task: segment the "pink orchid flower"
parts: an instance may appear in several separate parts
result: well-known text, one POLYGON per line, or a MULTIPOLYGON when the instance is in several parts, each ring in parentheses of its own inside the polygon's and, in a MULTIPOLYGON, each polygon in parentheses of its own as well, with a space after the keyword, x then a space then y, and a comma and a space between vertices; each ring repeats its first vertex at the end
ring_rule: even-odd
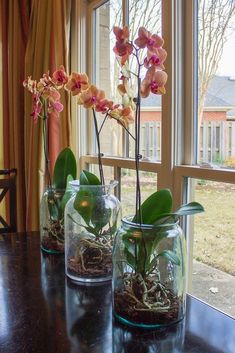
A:
POLYGON ((65 86, 66 89, 71 92, 73 96, 80 94, 82 91, 86 90, 89 86, 88 80, 88 76, 86 74, 82 73, 80 73, 72 72, 71 76, 70 76, 66 85, 65 86))
POLYGON ((41 77, 37 85, 38 89, 39 89, 40 86, 41 88, 42 89, 48 86, 52 86, 52 80, 49 74, 49 70, 47 73, 43 74, 43 75, 42 79, 41 77))
POLYGON ((37 91, 43 93, 47 90, 49 90, 51 86, 52 88, 53 86, 53 85, 51 77, 50 78, 49 73, 45 74, 43 74, 43 75, 42 79, 41 77, 38 83, 37 81, 37 91))
POLYGON ((40 94, 38 93, 34 94, 33 94, 32 111, 30 115, 31 115, 34 121, 34 123, 37 123, 38 119, 38 117, 40 114, 42 110, 42 105, 40 101, 40 94))
POLYGON ((115 26, 113 28, 113 32, 116 38, 116 41, 121 42, 127 42, 129 39, 129 30, 127 26, 125 26, 122 28, 115 26))
POLYGON ((116 43, 113 49, 113 50, 116 55, 121 57, 121 64, 122 66, 125 64, 133 50, 133 47, 131 43, 129 43, 129 30, 127 26, 126 25, 123 29, 119 27, 115 27, 114 26, 113 31, 116 37, 116 43))
POLYGON ((104 114, 109 110, 112 108, 113 104, 113 102, 106 99, 102 99, 100 100, 99 100, 95 106, 95 110, 98 112, 102 112, 100 113, 104 114))
POLYGON ((48 113, 54 113, 56 117, 59 117, 59 113, 63 110, 63 106, 61 102, 60 101, 56 101, 50 100, 48 106, 48 113))
POLYGON ((125 77, 122 79, 123 83, 118 85, 117 88, 117 89, 119 93, 122 97, 122 103, 124 106, 125 107, 129 106, 134 110, 136 109, 136 105, 134 102, 134 94, 132 90, 129 86, 128 79, 126 79, 125 77))
POLYGON ((57 70, 53 73, 52 78, 53 83, 59 88, 63 87, 68 81, 68 77, 66 71, 65 73, 65 69, 63 65, 61 65, 59 69, 60 70, 57 70))
POLYGON ((48 97, 50 101, 59 101, 61 97, 60 93, 53 87, 48 88, 50 89, 44 90, 47 91, 47 97, 48 97))
POLYGON ((164 87, 167 80, 167 75, 164 71, 158 70, 153 66, 152 66, 147 70, 146 75, 141 84, 141 97, 145 98, 149 96, 150 92, 154 94, 165 94, 165 87, 164 87))
POLYGON ((157 68, 164 70, 165 68, 163 64, 165 62, 167 55, 167 53, 165 49, 161 48, 153 48, 153 50, 152 51, 148 50, 147 55, 147 56, 144 61, 144 66, 147 68, 151 67, 149 66, 154 66, 157 68))
POLYGON ((99 102, 105 98, 105 94, 103 90, 99 90, 96 86, 92 85, 87 89, 87 90, 80 93, 78 97, 78 104, 84 106, 84 108, 93 108, 99 104, 99 102))
POLYGON ((126 128, 127 128, 129 124, 134 122, 134 112, 130 106, 122 108, 117 108, 111 111, 109 114, 110 117, 115 119, 120 124, 126 128))
POLYGON ((31 76, 30 76, 23 81, 23 86, 29 90, 29 92, 30 92, 34 94, 38 93, 37 92, 37 82, 36 80, 32 80, 31 76))
POLYGON ((158 48, 163 46, 164 42, 164 41, 161 37, 156 34, 153 34, 152 36, 151 32, 150 32, 143 27, 140 27, 138 31, 138 36, 135 40, 134 42, 139 48, 143 48, 147 47, 150 51, 154 49, 152 48, 158 48))

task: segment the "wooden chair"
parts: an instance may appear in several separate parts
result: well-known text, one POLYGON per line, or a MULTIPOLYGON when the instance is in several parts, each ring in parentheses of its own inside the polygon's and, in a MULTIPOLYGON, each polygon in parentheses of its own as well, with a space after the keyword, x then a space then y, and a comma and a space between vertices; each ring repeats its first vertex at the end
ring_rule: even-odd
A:
POLYGON ((0 234, 3 233, 16 232, 17 230, 16 209, 16 179, 17 169, 13 168, 15 169, 12 169, 0 170, 0 176, 4 176, 0 178, 0 203, 5 199, 8 194, 9 194, 9 224, 0 214, 0 234))

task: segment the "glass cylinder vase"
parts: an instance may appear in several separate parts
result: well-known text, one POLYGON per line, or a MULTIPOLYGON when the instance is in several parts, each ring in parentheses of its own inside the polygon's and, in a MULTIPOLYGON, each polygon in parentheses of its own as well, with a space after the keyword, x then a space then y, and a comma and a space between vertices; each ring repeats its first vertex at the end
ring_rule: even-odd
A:
POLYGON ((121 322, 128 325, 145 328, 164 327, 182 320, 185 314, 185 302, 186 292, 185 283, 186 279, 185 272, 186 253, 185 248, 185 241, 183 233, 178 223, 170 224, 162 224, 157 226, 142 224, 142 225, 130 222, 133 217, 127 217, 122 220, 122 224, 116 234, 113 251, 113 309, 115 317, 121 322))
POLYGON ((44 193, 41 201, 40 208, 40 229, 41 249, 46 252, 52 254, 59 254, 64 253, 64 213, 63 198, 65 191, 64 189, 57 189, 52 187, 48 187, 44 193))
POLYGON ((85 282, 100 282, 110 280, 112 276, 112 251, 114 235, 116 231, 120 217, 120 202, 111 192, 117 184, 117 182, 113 182, 108 185, 83 185, 79 186, 78 182, 74 181, 69 184, 74 188, 75 192, 74 196, 68 201, 65 211, 65 269, 67 276, 76 281, 85 282))

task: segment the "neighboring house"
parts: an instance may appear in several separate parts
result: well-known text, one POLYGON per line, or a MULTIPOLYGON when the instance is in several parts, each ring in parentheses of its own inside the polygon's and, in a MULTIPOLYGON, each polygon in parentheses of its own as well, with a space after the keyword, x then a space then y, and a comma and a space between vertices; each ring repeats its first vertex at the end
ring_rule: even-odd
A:
MULTIPOLYGON (((235 160, 235 78, 220 76, 215 76, 210 84, 206 95, 203 116, 202 124, 200 132, 199 149, 199 160, 202 162, 211 162, 226 163, 231 158, 235 160)), ((141 117, 142 127, 147 137, 142 144, 142 154, 146 157, 153 158, 159 160, 161 152, 160 153, 161 144, 160 139, 156 136, 161 136, 160 132, 161 126, 161 96, 151 94, 148 98, 142 100, 141 117)))
POLYGON ((219 76, 215 76, 211 82, 208 89, 208 93, 206 98, 206 102, 204 111, 206 112, 213 107, 216 112, 222 111, 226 111, 226 120, 235 120, 235 77, 219 76), (212 100, 210 102, 210 96, 212 100))
MULTIPOLYGON (((205 101, 203 116, 203 120, 210 121, 216 121, 235 120, 235 77, 233 78, 221 76, 215 76, 211 82, 209 86, 205 101)), ((148 98, 142 100, 142 108, 141 121, 161 121, 161 96, 151 94, 148 98)))

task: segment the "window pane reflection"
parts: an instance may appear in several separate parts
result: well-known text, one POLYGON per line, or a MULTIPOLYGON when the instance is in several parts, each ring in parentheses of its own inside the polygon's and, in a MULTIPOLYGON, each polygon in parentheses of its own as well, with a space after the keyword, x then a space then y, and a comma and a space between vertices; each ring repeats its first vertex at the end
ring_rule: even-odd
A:
POLYGON ((235 1, 207 0, 198 0, 198 106, 198 163, 208 163, 225 167, 235 167, 235 64, 235 1))

